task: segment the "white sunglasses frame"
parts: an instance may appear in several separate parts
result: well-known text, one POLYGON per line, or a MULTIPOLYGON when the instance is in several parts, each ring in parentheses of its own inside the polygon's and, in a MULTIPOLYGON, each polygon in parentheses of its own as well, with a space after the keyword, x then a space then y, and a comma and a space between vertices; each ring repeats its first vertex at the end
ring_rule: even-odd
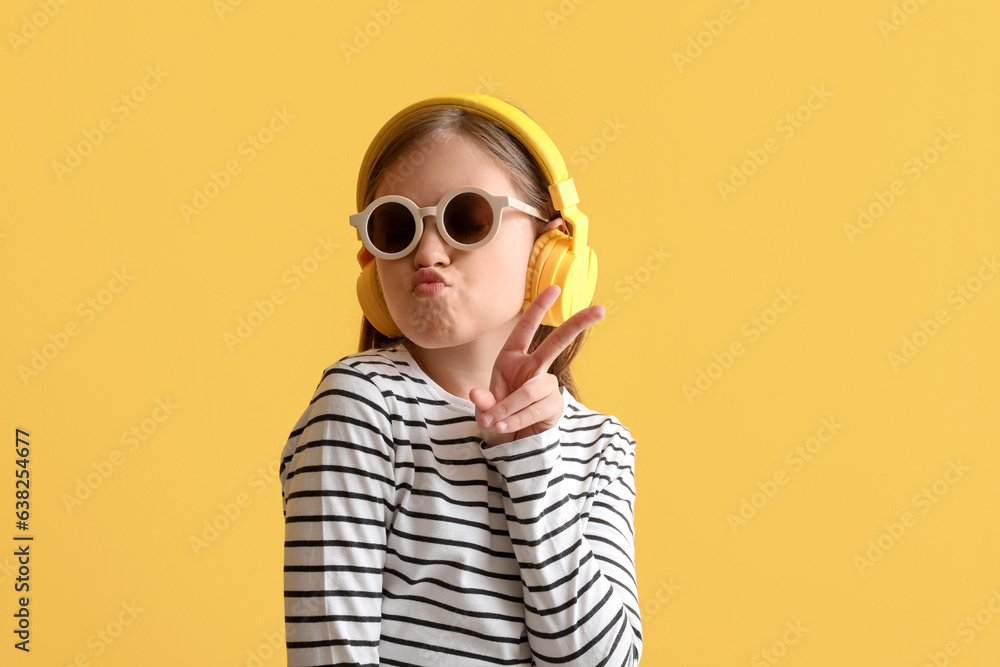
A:
POLYGON ((420 241, 424 227, 423 220, 427 215, 433 215, 440 235, 451 246, 460 250, 472 250, 485 246, 493 240, 499 231, 503 209, 509 207, 514 208, 544 222, 549 222, 541 211, 511 196, 495 195, 477 186, 462 186, 447 192, 435 206, 419 207, 411 200, 400 195, 387 195, 374 200, 362 211, 350 215, 350 225, 356 228, 366 249, 375 257, 388 260, 398 259, 406 256, 416 248, 420 241), (494 214, 493 224, 487 236, 474 244, 463 244, 452 238, 445 229, 442 214, 449 202, 458 195, 471 192, 480 195, 489 202, 494 214), (413 214, 415 222, 415 236, 407 247, 397 253, 386 253, 375 247, 368 235, 368 220, 377 206, 394 201, 403 205, 413 214))

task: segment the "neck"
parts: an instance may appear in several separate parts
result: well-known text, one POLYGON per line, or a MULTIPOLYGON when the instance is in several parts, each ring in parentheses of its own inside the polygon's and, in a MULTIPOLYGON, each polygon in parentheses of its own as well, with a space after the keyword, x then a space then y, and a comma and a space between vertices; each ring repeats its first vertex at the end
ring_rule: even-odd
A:
POLYGON ((411 342, 407 347, 411 355, 426 375, 447 392, 466 401, 470 401, 470 392, 472 388, 490 389, 493 367, 497 357, 511 331, 499 331, 462 344, 450 347, 430 348, 421 347, 411 342))

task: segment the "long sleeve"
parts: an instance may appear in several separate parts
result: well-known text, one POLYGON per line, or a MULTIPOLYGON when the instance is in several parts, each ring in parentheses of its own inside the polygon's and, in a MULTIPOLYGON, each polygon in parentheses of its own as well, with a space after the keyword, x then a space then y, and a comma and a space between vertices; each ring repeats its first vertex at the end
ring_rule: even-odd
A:
POLYGON ((536 665, 572 664, 575 667, 637 665, 643 644, 634 563, 634 442, 625 427, 604 416, 604 422, 562 431, 556 427, 536 435, 482 450, 504 479, 504 505, 512 544, 521 572, 529 644, 536 665), (615 427, 596 454, 584 444, 593 445, 593 431, 611 421, 615 427), (570 494, 570 479, 588 489, 583 496, 570 494), (572 442, 573 435, 590 435, 591 443, 572 442))
POLYGON ((340 362, 327 368, 308 408, 299 419, 283 450, 280 471, 285 529, 284 560, 285 618, 289 667, 341 664, 378 665, 384 561, 394 499, 394 449, 390 415, 383 395, 366 375, 340 362))

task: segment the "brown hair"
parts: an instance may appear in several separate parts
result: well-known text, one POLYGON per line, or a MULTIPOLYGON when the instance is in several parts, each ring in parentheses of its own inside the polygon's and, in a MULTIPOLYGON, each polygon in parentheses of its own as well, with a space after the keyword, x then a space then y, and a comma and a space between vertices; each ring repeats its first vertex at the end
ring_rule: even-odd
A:
MULTIPOLYGON (((550 221, 557 216, 548 192, 548 183, 543 171, 528 150, 512 135, 500 125, 475 113, 454 107, 434 106, 419 109, 399 120, 381 141, 381 147, 371 164, 371 172, 361 175, 365 186, 362 208, 374 200, 374 194, 383 180, 390 185, 395 181, 406 177, 421 165, 425 153, 422 148, 440 137, 459 136, 469 139, 509 173, 525 202, 543 212, 550 221)), ((561 352, 547 371, 556 376, 560 387, 565 387, 576 400, 580 398, 570 367, 571 362, 579 351, 590 329, 582 333, 561 352)), ((358 352, 412 343, 404 336, 390 338, 378 331, 363 316, 358 352)), ((542 324, 537 330, 528 350, 532 352, 556 328, 542 324)), ((536 238, 546 231, 548 223, 537 221, 536 238)))

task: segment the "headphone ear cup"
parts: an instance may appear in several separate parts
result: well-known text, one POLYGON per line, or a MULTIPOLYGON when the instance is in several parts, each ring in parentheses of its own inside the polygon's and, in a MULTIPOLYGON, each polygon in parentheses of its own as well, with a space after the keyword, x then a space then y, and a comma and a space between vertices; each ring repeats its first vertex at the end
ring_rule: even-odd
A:
POLYGON ((526 310, 541 291, 553 284, 560 286, 560 296, 543 318, 542 325, 559 326, 573 315, 591 304, 596 287, 597 271, 596 253, 587 246, 585 255, 577 255, 569 252, 571 239, 563 230, 553 229, 548 231, 537 239, 530 255, 526 282, 525 299, 522 310, 526 310))
POLYGON ((384 296, 377 270, 377 263, 373 260, 366 264, 357 280, 357 296, 363 312, 368 321, 381 333, 390 338, 395 338, 402 335, 389 312, 384 296))
POLYGON ((522 308, 522 312, 526 310, 541 291, 551 283, 542 283, 542 270, 548 257, 558 244, 559 238, 566 238, 566 234, 558 229, 545 231, 534 243, 529 259, 526 280, 524 302, 522 308))

